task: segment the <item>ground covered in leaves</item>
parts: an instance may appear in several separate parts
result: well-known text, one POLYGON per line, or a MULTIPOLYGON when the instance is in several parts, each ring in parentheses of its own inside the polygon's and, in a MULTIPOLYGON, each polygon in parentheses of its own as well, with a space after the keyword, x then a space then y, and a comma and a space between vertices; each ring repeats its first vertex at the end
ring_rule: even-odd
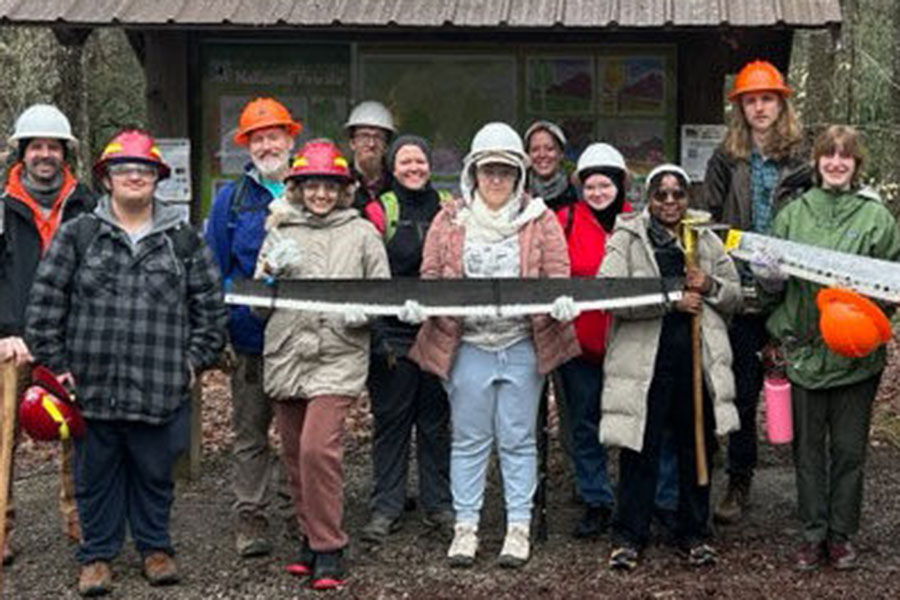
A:
MULTIPOLYGON (((609 572, 604 561, 611 547, 607 538, 589 542, 576 541, 569 535, 582 509, 572 501, 572 486, 561 450, 553 439, 550 468, 548 541, 535 547, 532 560, 520 571, 501 570, 494 563, 502 541, 500 491, 493 469, 482 525, 482 544, 476 565, 470 570, 450 570, 445 563, 446 542, 421 524, 421 516, 415 509, 405 514, 404 527, 379 549, 367 548, 354 538, 350 550, 351 578, 346 590, 323 595, 344 598, 561 598, 598 597, 648 599, 697 598, 900 598, 900 435, 900 361, 893 359, 881 385, 867 473, 863 528, 856 541, 861 552, 860 569, 839 573, 827 568, 807 575, 793 571, 789 558, 798 538, 793 477, 789 448, 761 444, 760 465, 752 495, 753 508, 748 519, 738 527, 718 528, 715 544, 721 556, 718 566, 702 570, 691 569, 670 549, 659 544, 649 549, 639 570, 626 574, 609 572)), ((172 526, 184 582, 169 589, 152 589, 141 579, 139 558, 130 543, 114 564, 116 598, 216 599, 221 598, 285 598, 323 596, 308 590, 281 569, 296 549, 273 510, 272 534, 276 549, 270 557, 241 560, 233 551, 229 484, 230 414, 226 378, 215 371, 204 376, 204 463, 201 479, 179 482, 172 526)), ((23 442, 17 455, 15 490, 18 514, 15 544, 19 556, 4 576, 4 598, 74 598, 78 567, 73 557, 74 547, 62 537, 56 505, 58 484, 54 446, 23 442)), ((347 449, 346 524, 353 537, 366 521, 371 468, 368 456, 370 425, 367 408, 363 400, 352 413, 347 449)), ((715 475, 713 494, 722 493, 724 478, 721 468, 715 475)))

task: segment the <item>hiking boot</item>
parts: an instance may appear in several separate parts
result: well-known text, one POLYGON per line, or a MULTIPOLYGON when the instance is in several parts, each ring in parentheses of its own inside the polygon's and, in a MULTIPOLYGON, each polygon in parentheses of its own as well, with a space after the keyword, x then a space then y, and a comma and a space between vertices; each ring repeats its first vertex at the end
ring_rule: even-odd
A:
POLYGON ((268 525, 267 520, 260 515, 253 515, 246 513, 241 513, 238 517, 238 521, 236 531, 236 550, 239 556, 243 558, 261 556, 269 554, 272 549, 271 543, 266 536, 268 525))
POLYGON ((825 546, 825 542, 804 542, 798 549, 794 556, 794 568, 801 571, 809 571, 814 570, 821 566, 826 554, 825 546))
POLYGON ((11 565, 15 558, 15 551, 12 546, 9 535, 5 536, 2 552, 2 565, 5 566, 11 565))
POLYGON ((423 524, 427 527, 440 534, 441 538, 448 541, 452 538, 455 521, 455 514, 453 510, 449 509, 443 509, 434 511, 427 512, 423 519, 423 524))
POLYGON ((530 523, 526 521, 522 522, 512 522, 508 525, 506 534, 502 548, 498 558, 498 563, 501 567, 510 568, 519 568, 527 562, 530 556, 530 523))
POLYGON ((342 588, 346 582, 346 571, 343 565, 342 549, 329 552, 316 552, 310 584, 311 588, 315 590, 332 590, 342 588))
POLYGON ((381 544, 391 534, 400 529, 402 524, 399 518, 393 518, 376 512, 362 530, 361 538, 365 541, 374 544, 381 544))
POLYGON ((180 577, 176 563, 173 557, 166 553, 161 551, 157 551, 148 555, 144 560, 143 573, 151 586, 160 586, 176 584, 180 581, 180 577))
POLYGON ((295 561, 288 564, 284 569, 291 574, 300 577, 304 577, 309 576, 312 572, 316 558, 316 553, 309 547, 308 540, 304 537, 301 541, 301 545, 300 550, 295 561))
POLYGON ((633 570, 638 566, 639 560, 639 553, 637 549, 631 546, 624 545, 613 548, 608 561, 609 566, 612 570, 629 571, 633 570))
POLYGON ((726 494, 717 505, 714 512, 714 517, 715 521, 723 524, 734 524, 740 521, 743 515, 749 506, 750 490, 752 481, 752 477, 742 476, 730 476, 726 494))
POLYGON ((841 541, 829 541, 827 545, 827 550, 829 561, 833 568, 840 570, 850 570, 856 568, 858 555, 857 551, 849 540, 841 541))
POLYGON ((112 574, 109 563, 105 561, 95 561, 82 566, 78 583, 78 591, 81 596, 88 597, 92 597, 104 595, 108 593, 112 590, 112 574))
POLYGON ((582 518, 578 523, 573 533, 574 537, 580 539, 592 539, 598 537, 608 529, 611 518, 612 512, 609 507, 602 505, 587 505, 582 518))
POLYGON ((461 522, 456 522, 454 529, 454 536, 447 554, 450 566, 456 568, 464 568, 471 567, 474 563, 475 558, 478 546, 477 525, 473 523, 461 522))
POLYGON ((717 561, 717 553, 713 547, 705 543, 698 543, 686 549, 685 553, 689 565, 697 567, 701 566, 714 565, 717 561))

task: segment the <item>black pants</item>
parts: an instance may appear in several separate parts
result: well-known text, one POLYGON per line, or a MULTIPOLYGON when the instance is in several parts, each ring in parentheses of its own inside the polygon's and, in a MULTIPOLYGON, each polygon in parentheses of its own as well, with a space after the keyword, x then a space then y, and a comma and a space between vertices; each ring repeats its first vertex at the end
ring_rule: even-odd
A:
POLYGON ((416 364, 402 357, 390 364, 383 355, 373 354, 370 369, 370 387, 374 428, 372 450, 373 472, 372 512, 392 518, 399 517, 404 507, 412 430, 415 425, 420 502, 427 512, 452 509, 449 485, 450 433, 449 424, 449 406, 446 394, 438 378, 420 370, 416 364))
POLYGON ((758 354, 767 342, 769 337, 765 327, 765 317, 757 314, 735 316, 729 330, 729 336, 733 354, 733 367, 736 389, 736 397, 734 401, 740 420, 740 429, 729 434, 727 471, 731 477, 752 477, 757 463, 757 439, 756 416, 758 403, 763 383, 763 368, 758 354))
MULTIPOLYGON (((664 430, 668 426, 674 434, 678 458, 679 485, 676 536, 679 544, 687 548, 708 535, 709 498, 710 486, 697 486, 690 359, 689 352, 686 360, 672 357, 679 364, 663 369, 659 363, 647 397, 647 413, 642 452, 624 449, 620 453, 620 479, 616 513, 613 524, 613 535, 615 542, 641 548, 647 543, 650 521, 654 506, 658 477, 660 448, 664 430)), ((711 457, 715 444, 713 429, 714 420, 710 398, 704 393, 704 417, 707 464, 712 479, 711 457)))

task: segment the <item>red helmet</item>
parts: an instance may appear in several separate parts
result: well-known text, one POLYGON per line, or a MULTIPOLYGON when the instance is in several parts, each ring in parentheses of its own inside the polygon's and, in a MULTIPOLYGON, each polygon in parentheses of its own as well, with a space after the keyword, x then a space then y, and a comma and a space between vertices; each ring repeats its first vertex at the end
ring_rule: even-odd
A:
POLYGON ((85 429, 85 423, 79 411, 67 396, 62 399, 50 392, 41 385, 33 385, 26 389, 21 398, 19 409, 19 422, 22 428, 36 441, 42 441, 65 440, 71 437, 78 438, 84 435, 85 429))
POLYGON ((107 175, 107 166, 113 162, 141 162, 151 164, 157 167, 159 175, 158 180, 162 180, 168 178, 170 174, 170 168, 164 161, 161 153, 154 139, 148 132, 138 129, 130 129, 122 131, 115 135, 105 148, 93 168, 94 175, 99 179, 107 175))
POLYGON ((292 161, 291 170, 286 179, 306 177, 333 177, 349 183, 352 179, 348 162, 341 154, 335 143, 327 139, 317 139, 306 142, 292 161))

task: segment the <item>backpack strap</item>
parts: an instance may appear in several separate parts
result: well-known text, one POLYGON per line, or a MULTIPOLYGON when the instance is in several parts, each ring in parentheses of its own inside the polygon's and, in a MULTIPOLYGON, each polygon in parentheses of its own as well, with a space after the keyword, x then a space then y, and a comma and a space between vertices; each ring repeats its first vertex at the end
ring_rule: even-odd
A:
POLYGON ((233 242, 234 231, 237 225, 238 214, 246 198, 249 178, 246 174, 242 174, 232 189, 232 193, 229 199, 229 209, 226 222, 226 230, 228 238, 228 246, 229 250, 227 254, 223 271, 223 277, 228 277, 233 266, 231 250, 233 242))
POLYGON ((387 191, 380 196, 379 200, 384 210, 385 216, 385 231, 384 236, 386 244, 391 240, 396 231, 399 218, 399 214, 400 210, 397 195, 392 191, 387 191))
POLYGON ((73 227, 75 230, 75 247, 76 269, 79 267, 85 255, 87 250, 96 236, 100 228, 100 221, 93 213, 85 213, 77 218, 73 223, 73 227))
POLYGON ((181 221, 175 228, 166 231, 166 234, 172 242, 174 251, 176 256, 181 262, 186 263, 193 258, 194 255, 200 247, 202 243, 199 237, 192 226, 181 221))

